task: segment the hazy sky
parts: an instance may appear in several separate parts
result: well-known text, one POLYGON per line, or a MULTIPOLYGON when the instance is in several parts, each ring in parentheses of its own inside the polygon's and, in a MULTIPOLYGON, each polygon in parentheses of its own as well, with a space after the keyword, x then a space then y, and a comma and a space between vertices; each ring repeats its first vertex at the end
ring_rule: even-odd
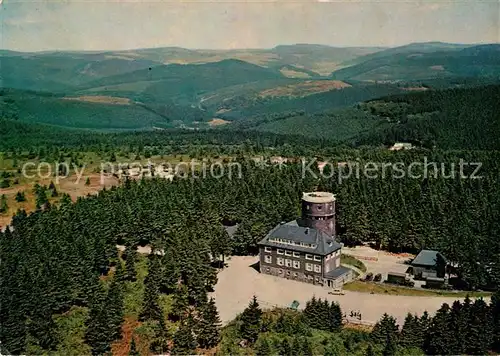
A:
POLYGON ((479 43, 500 42, 500 0, 430 1, 379 1, 371 0, 317 1, 307 0, 282 2, 270 1, 160 1, 74 0, 64 1, 2 0, 0 18, 1 23, 0 44, 2 48, 24 51, 53 50, 85 50, 120 49, 171 46, 194 48, 271 48, 278 44, 315 43, 342 46, 394 46, 413 42, 436 41, 463 43, 479 43))

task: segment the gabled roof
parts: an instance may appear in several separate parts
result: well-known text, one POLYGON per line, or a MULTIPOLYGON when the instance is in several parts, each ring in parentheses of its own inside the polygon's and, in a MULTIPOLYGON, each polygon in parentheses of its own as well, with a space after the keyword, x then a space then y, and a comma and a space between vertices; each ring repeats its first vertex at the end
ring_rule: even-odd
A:
POLYGON ((287 223, 278 225, 268 233, 266 237, 259 242, 259 245, 274 247, 279 247, 290 250, 319 255, 327 255, 341 248, 341 245, 332 237, 320 230, 312 228, 300 226, 296 220, 287 223), (270 239, 281 239, 290 241, 290 243, 282 243, 274 241, 270 241, 270 239), (301 246, 301 243, 315 245, 315 247, 311 247, 301 246))
POLYGON ((436 265, 438 261, 439 257, 440 258, 446 263, 446 259, 440 252, 432 250, 421 250, 420 252, 411 263, 411 265, 427 266, 432 267, 436 265))

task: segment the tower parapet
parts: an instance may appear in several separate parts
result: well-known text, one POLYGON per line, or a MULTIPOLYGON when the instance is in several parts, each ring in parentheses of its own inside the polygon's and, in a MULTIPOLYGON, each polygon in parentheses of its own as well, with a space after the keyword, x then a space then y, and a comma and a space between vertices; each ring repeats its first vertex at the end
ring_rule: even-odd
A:
POLYGON ((302 223, 306 226, 318 229, 326 233, 331 236, 335 236, 336 233, 335 228, 335 203, 336 199, 333 193, 325 192, 309 192, 307 193, 303 193, 302 204, 302 223))

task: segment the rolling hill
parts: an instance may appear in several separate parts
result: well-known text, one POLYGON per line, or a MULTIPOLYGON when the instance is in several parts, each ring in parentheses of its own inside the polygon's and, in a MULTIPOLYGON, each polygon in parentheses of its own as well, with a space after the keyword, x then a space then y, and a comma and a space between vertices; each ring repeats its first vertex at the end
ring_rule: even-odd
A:
POLYGON ((32 123, 41 123, 66 127, 105 130, 133 130, 151 129, 156 126, 164 127, 172 125, 172 120, 165 115, 160 115, 145 107, 121 100, 113 102, 110 97, 105 97, 100 101, 90 101, 83 97, 72 97, 70 100, 66 97, 50 94, 9 89, 2 89, 0 93, 1 118, 14 118, 21 122, 32 123))
POLYGON ((2 113, 16 117, 24 122, 40 122, 63 126, 102 129, 145 129, 155 127, 203 127, 212 119, 248 121, 246 127, 275 116, 303 113, 310 115, 348 107, 364 101, 416 90, 439 88, 475 86, 498 82, 500 71, 499 45, 458 45, 434 42, 413 44, 395 48, 341 48, 308 44, 284 45, 269 49, 227 50, 195 50, 173 47, 130 50, 126 51, 24 53, 0 50, 1 80, 2 88, 8 88, 2 101, 2 113), (341 68, 328 77, 320 76, 331 69, 341 68))
POLYGON ((89 54, 83 55, 68 53, 40 54, 28 54, 22 55, 9 52, 0 57, 1 76, 0 81, 3 88, 56 92, 72 91, 74 87, 90 81, 94 81, 98 79, 151 67, 158 64, 148 60, 129 60, 113 58, 107 58, 89 54))
POLYGON ((304 112, 270 116, 235 124, 234 128, 276 133, 298 133, 305 136, 322 138, 356 146, 365 145, 391 145, 397 142, 410 142, 418 147, 448 149, 489 149, 500 150, 500 84, 480 87, 426 91, 394 95, 368 101, 354 106, 312 114, 304 112))
POLYGON ((404 81, 443 78, 500 78, 500 45, 496 44, 467 47, 454 46, 446 48, 432 46, 412 45, 390 49, 357 59, 359 63, 339 70, 332 73, 332 78, 340 80, 369 81, 404 81))

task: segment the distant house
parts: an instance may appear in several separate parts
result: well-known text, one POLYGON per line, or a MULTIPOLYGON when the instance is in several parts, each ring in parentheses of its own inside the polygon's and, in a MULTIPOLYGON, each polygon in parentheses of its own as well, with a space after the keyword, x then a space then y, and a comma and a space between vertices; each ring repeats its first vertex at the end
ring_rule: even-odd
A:
POLYGON ((272 164, 283 164, 288 162, 288 159, 284 157, 278 156, 274 156, 270 158, 271 165, 272 164))
POLYGON ((432 250, 421 250, 420 252, 411 263, 412 269, 412 273, 415 279, 425 280, 428 278, 445 278, 446 267, 448 263, 446 259, 440 252, 432 250))
POLYGON ((412 149, 413 147, 411 143, 396 142, 393 146, 388 149, 392 151, 405 150, 412 149))

